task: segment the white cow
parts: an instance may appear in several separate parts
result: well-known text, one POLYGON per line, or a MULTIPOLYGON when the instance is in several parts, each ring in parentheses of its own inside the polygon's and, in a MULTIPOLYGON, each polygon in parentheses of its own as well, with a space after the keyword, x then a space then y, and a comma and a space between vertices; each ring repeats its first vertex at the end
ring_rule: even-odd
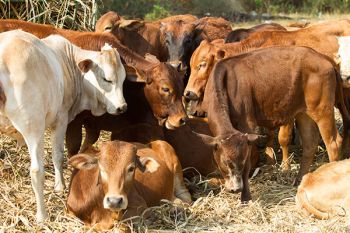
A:
POLYGON ((49 126, 52 130, 52 156, 55 172, 55 191, 61 191, 65 188, 62 171, 64 140, 67 125, 76 115, 84 110, 90 110, 95 115, 101 115, 107 112, 111 114, 119 114, 125 111, 127 106, 124 98, 122 88, 126 73, 117 51, 108 45, 104 46, 100 52, 95 52, 83 50, 73 45, 67 40, 57 35, 51 36, 41 40, 30 34, 22 31, 8 31, 0 34, 0 132, 12 134, 18 137, 18 134, 13 133, 14 128, 20 133, 27 145, 31 159, 30 173, 37 204, 37 221, 42 221, 48 216, 45 208, 43 192, 44 176, 43 158, 44 152, 44 132, 49 126))

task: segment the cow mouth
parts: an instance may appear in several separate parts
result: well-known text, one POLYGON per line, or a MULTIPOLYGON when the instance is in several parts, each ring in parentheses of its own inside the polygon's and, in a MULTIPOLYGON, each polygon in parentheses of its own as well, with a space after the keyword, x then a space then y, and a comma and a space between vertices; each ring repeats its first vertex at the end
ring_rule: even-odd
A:
POLYGON ((176 126, 170 122, 169 118, 168 117, 167 115, 166 117, 162 117, 158 118, 158 122, 160 126, 164 126, 168 129, 170 130, 174 130, 178 127, 176 126))

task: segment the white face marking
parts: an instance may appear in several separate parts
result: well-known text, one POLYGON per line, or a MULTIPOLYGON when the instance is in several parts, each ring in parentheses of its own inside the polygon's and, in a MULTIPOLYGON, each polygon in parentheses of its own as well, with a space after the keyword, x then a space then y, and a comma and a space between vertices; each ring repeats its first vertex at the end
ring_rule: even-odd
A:
POLYGON ((111 114, 119 114, 119 109, 125 109, 126 103, 123 94, 123 83, 126 77, 126 72, 124 67, 121 62, 120 56, 114 49, 109 46, 105 47, 101 50, 113 50, 113 52, 116 57, 116 63, 113 63, 103 56, 109 56, 102 52, 99 56, 101 57, 96 57, 97 63, 97 68, 91 70, 85 74, 85 79, 89 81, 97 90, 96 95, 98 103, 97 109, 92 109, 93 115, 101 115, 106 111, 111 114))
POLYGON ((348 77, 350 77, 350 37, 348 36, 344 37, 338 37, 338 41, 339 45, 338 54, 340 61, 340 73, 343 80, 344 81, 350 84, 350 80, 348 80, 348 77))

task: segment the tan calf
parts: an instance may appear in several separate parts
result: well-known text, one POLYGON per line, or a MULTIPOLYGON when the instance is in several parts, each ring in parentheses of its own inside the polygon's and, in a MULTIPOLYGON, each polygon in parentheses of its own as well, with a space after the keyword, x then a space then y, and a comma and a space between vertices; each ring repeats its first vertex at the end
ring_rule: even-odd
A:
POLYGON ((349 192, 350 182, 350 160, 348 159, 342 161, 325 164, 315 171, 304 176, 298 189, 296 196, 296 203, 298 207, 304 211, 304 213, 310 214, 319 219, 328 219, 331 217, 336 215, 347 216, 350 209, 350 196, 349 192))
POLYGON ((73 172, 67 204, 69 212, 75 215, 87 224, 92 225, 97 224, 96 229, 108 229, 113 227, 113 220, 121 220, 133 216, 141 214, 143 210, 149 206, 159 205, 161 199, 166 199, 174 201, 177 197, 185 202, 191 202, 191 197, 183 181, 182 168, 172 147, 167 143, 163 141, 155 141, 147 145, 136 143, 131 143, 120 141, 103 142, 100 147, 100 151, 97 155, 87 154, 79 154, 72 157, 69 162, 72 166, 76 168, 73 172))

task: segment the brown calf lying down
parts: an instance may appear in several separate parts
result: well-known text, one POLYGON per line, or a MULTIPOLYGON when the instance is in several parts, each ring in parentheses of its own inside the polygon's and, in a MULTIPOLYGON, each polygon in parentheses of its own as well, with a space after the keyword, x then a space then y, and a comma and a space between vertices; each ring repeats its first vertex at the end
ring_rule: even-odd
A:
POLYGON ((345 109, 342 93, 342 81, 332 61, 327 57, 309 48, 303 47, 288 46, 286 47, 273 47, 254 51, 234 57, 223 59, 214 66, 204 93, 203 108, 207 111, 209 127, 215 137, 201 135, 204 140, 215 148, 214 157, 222 175, 225 179, 225 187, 229 190, 235 192, 242 191, 241 201, 246 201, 251 199, 248 183, 248 178, 250 167, 250 144, 259 143, 264 138, 254 133, 255 128, 259 126, 272 129, 290 122, 296 119, 298 123, 303 147, 303 153, 300 170, 295 183, 300 181, 303 175, 307 173, 317 149, 318 141, 318 127, 325 143, 330 161, 340 160, 340 151, 342 139, 336 129, 334 115, 334 106, 338 100, 346 118, 350 119, 349 113, 345 109))
POLYGON ((328 219, 331 217, 336 215, 347 216, 350 210, 350 195, 349 191, 350 183, 350 159, 341 161, 328 163, 323 165, 315 171, 304 176, 298 188, 296 196, 296 203, 299 208, 303 210, 304 213, 310 214, 319 219, 328 219))
POLYGON ((140 215, 146 207, 159 205, 161 199, 167 199, 173 201, 178 198, 187 203, 191 203, 191 197, 184 183, 182 175, 182 168, 172 147, 167 143, 163 141, 155 141, 147 145, 136 143, 131 143, 119 141, 103 142, 100 147, 100 152, 91 154, 91 152, 76 155, 69 159, 69 164, 76 168, 73 172, 67 202, 68 211, 78 217, 87 224, 92 225, 97 224, 96 228, 103 230, 113 227, 113 220, 121 220, 133 216, 140 215))
POLYGON ((236 29, 229 33, 225 40, 225 44, 226 43, 238 42, 247 38, 252 34, 256 32, 265 31, 286 31, 286 28, 285 28, 279 24, 275 23, 267 23, 263 24, 257 25, 247 29, 246 28, 242 28, 236 29))

